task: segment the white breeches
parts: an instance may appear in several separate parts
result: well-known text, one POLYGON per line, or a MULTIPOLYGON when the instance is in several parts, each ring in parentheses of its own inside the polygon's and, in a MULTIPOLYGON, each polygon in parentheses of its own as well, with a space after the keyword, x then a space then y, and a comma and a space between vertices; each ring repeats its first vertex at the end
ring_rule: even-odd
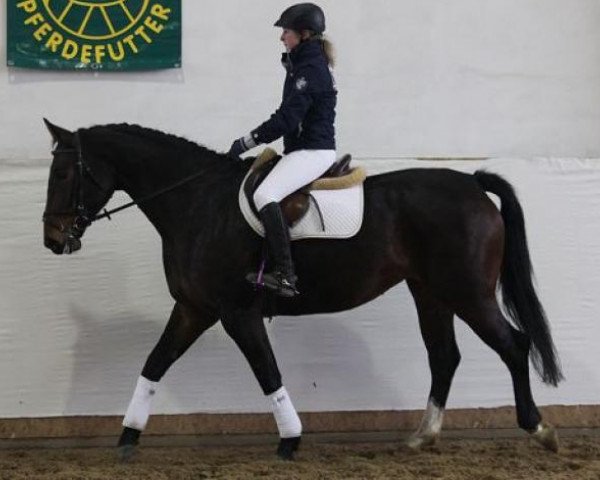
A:
POLYGON ((283 157, 275 166, 256 191, 253 198, 258 211, 268 204, 274 202, 279 202, 289 195, 318 178, 330 168, 336 161, 336 150, 297 150, 283 157))

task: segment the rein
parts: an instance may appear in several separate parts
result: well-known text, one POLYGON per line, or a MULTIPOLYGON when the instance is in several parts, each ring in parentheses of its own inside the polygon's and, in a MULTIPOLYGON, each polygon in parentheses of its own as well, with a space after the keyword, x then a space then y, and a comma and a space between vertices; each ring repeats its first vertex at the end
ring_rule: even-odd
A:
POLYGON ((138 205, 142 203, 155 198, 161 195, 177 188, 187 183, 203 174, 205 172, 200 171, 185 178, 156 192, 152 193, 137 200, 132 201, 110 210, 103 209, 103 213, 96 215, 90 222, 90 224, 98 220, 105 218, 111 221, 111 215, 115 213, 126 209, 135 205, 138 205))

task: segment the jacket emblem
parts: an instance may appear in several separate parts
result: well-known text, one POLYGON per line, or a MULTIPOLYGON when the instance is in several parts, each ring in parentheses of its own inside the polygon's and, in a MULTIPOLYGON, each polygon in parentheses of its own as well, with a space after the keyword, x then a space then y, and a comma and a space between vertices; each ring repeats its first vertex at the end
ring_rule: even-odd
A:
POLYGON ((296 89, 300 91, 304 89, 305 89, 308 84, 307 80, 303 77, 302 77, 298 79, 295 84, 296 89))

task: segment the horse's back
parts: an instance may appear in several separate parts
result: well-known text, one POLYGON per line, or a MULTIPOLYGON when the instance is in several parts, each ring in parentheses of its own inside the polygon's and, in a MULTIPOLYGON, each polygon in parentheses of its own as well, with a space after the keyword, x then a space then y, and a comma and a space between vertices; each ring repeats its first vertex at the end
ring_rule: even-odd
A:
POLYGON ((393 209, 403 214, 423 220, 430 218, 434 221, 441 221, 445 217, 468 219, 472 215, 480 215, 483 210, 492 215, 499 215, 498 211, 478 182, 474 175, 446 168, 413 168, 380 174, 367 177, 365 184, 366 206, 373 205, 377 208, 383 199, 393 209))
POLYGON ((417 191, 419 189, 433 189, 440 193, 460 190, 473 193, 482 191, 474 176, 470 174, 447 168, 411 168, 399 170, 368 176, 365 182, 365 189, 369 189, 385 187, 397 189, 407 192, 417 191))

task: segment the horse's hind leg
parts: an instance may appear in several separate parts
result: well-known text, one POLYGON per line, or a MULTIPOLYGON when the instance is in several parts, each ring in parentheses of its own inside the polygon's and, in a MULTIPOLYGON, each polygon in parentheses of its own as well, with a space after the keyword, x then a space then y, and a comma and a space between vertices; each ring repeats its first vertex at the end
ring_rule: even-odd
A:
POLYGON ((411 449, 434 444, 437 440, 441 432, 444 410, 454 374, 460 361, 460 355, 455 338, 452 310, 434 298, 426 288, 416 281, 408 281, 408 285, 414 298, 418 313, 421 333, 428 352, 428 357, 431 374, 431 387, 427 407, 418 430, 407 440, 407 444, 411 449))
POLYGON ((540 443, 547 448, 554 451, 558 451, 558 438, 554 428, 541 423, 541 416, 534 402, 530 386, 529 367, 528 359, 530 344, 530 340, 528 336, 512 327, 503 315, 494 297, 480 303, 476 303, 476 307, 458 308, 457 313, 487 345, 497 352, 510 371, 512 379, 516 405, 518 425, 533 436, 540 443))
POLYGON ((151 402, 155 393, 158 383, 169 368, 189 347, 203 332, 215 323, 217 319, 215 315, 185 306, 178 302, 173 309, 168 323, 161 337, 149 356, 139 378, 123 422, 124 429, 118 443, 121 459, 126 460, 132 455, 141 433, 144 429, 149 418, 151 402))
POLYGON ((272 408, 279 432, 280 440, 277 455, 284 460, 292 460, 295 452, 299 446, 302 430, 301 422, 286 390, 282 383, 281 377, 271 345, 265 328, 261 310, 257 307, 248 310, 234 309, 228 309, 222 313, 222 323, 226 331, 238 346, 246 358, 272 408))

